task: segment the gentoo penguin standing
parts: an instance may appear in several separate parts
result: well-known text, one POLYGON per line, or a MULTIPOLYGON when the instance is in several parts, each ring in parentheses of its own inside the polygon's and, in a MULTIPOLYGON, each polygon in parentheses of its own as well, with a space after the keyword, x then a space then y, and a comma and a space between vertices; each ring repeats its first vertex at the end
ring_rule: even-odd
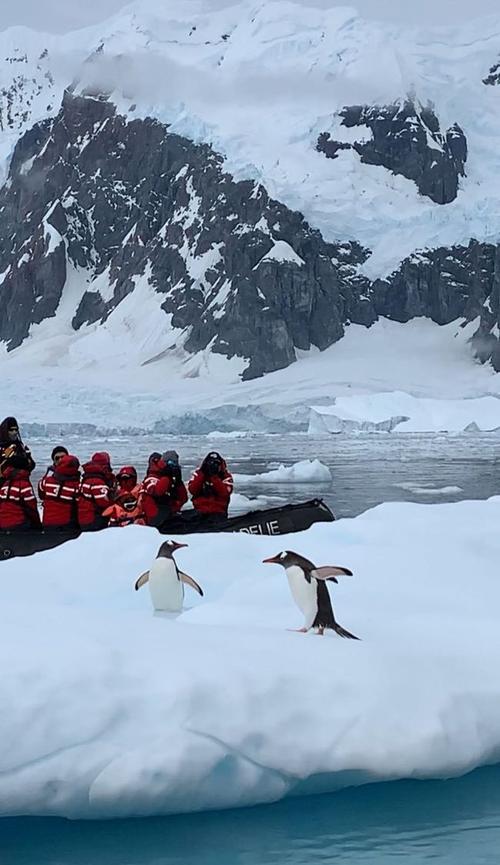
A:
POLYGON ((358 640, 358 638, 338 624, 335 619, 328 590, 325 581, 330 580, 337 583, 336 575, 353 575, 349 569, 337 566, 327 566, 317 567, 304 557, 292 551, 284 551, 271 558, 263 559, 264 563, 275 563, 284 566, 292 595, 297 605, 304 615, 305 619, 304 626, 299 631, 305 633, 312 627, 316 627, 318 635, 323 635, 325 628, 332 629, 342 637, 358 640))
POLYGON ((181 612, 183 606, 184 594, 184 583, 188 584, 203 597, 203 591, 193 578, 179 570, 173 557, 173 553, 180 548, 187 547, 187 544, 180 543, 170 540, 162 543, 159 549, 155 560, 148 571, 143 572, 134 585, 136 591, 148 581, 153 606, 156 611, 181 612))

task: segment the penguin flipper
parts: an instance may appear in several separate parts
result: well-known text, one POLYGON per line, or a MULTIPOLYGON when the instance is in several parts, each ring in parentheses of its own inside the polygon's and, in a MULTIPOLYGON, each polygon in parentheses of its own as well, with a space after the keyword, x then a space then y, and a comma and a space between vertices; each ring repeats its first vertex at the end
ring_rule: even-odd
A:
POLYGON ((143 585, 147 583, 149 579, 149 570, 144 572, 143 572, 137 580, 135 584, 135 589, 136 591, 140 589, 143 585))
POLYGON ((323 580, 331 580, 335 582, 339 582, 335 577, 343 575, 352 576, 353 572, 346 568, 339 566, 320 566, 311 571, 312 576, 316 579, 323 580))
POLYGON ((190 586, 196 591, 203 597, 204 595, 203 591, 199 584, 190 576, 184 572, 178 570, 179 577, 181 581, 190 586))

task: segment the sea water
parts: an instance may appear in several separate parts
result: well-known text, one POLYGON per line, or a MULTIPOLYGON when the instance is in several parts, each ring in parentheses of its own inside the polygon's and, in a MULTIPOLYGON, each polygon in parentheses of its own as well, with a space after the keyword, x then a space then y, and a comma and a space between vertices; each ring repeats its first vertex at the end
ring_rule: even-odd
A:
POLYGON ((406 781, 372 785, 344 790, 331 795, 303 797, 256 808, 159 818, 103 822, 75 822, 45 819, 0 819, 0 862, 4 865, 311 865, 316 862, 325 865, 437 865, 497 865, 500 859, 500 766, 477 771, 463 778, 444 781, 406 781))
MULTIPOLYGON (((450 434, 371 433, 373 434, 309 436, 305 435, 251 435, 236 439, 226 438, 219 440, 202 436, 149 436, 99 438, 70 437, 60 440, 85 463, 94 451, 109 450, 115 470, 126 464, 134 464, 143 478, 149 453, 174 448, 179 452, 185 479, 209 450, 221 451, 227 459, 230 470, 241 475, 253 475, 275 469, 281 462, 287 465, 306 459, 318 459, 330 468, 332 476, 331 484, 306 483, 302 484, 238 482, 236 490, 248 497, 264 496, 270 499, 269 506, 322 497, 339 518, 354 516, 384 501, 406 501, 432 503, 489 497, 500 493, 500 435, 494 433, 450 434)), ((32 478, 37 481, 50 461, 50 453, 57 440, 35 439, 29 442, 38 465, 32 478)))

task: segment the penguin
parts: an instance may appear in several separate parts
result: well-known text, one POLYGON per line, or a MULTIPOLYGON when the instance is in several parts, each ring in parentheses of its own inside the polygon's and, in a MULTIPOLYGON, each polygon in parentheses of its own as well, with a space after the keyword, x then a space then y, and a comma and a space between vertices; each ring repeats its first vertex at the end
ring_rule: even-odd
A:
POLYGON ((325 629, 332 629, 341 637, 356 640, 360 639, 339 625, 335 619, 328 590, 325 581, 329 580, 338 583, 337 575, 353 575, 351 570, 338 566, 327 566, 317 567, 309 560, 299 554, 292 551, 283 551, 275 556, 263 560, 264 563, 275 563, 284 566, 292 595, 297 605, 304 615, 305 619, 304 626, 296 630, 305 633, 313 627, 317 628, 317 635, 323 635, 325 629))
POLYGON ((178 612, 182 611, 184 596, 184 583, 191 586, 203 597, 203 590, 193 578, 179 570, 173 557, 175 551, 189 545, 169 540, 162 543, 159 549, 155 560, 148 571, 141 574, 134 585, 136 591, 148 582, 152 601, 155 611, 178 612))

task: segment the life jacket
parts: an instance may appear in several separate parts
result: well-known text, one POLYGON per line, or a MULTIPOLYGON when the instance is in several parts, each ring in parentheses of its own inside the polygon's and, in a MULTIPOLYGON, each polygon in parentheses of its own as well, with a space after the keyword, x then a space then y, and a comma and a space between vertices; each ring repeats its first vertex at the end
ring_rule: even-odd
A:
POLYGON ((82 530, 89 531, 100 529, 107 525, 107 520, 102 513, 113 504, 112 493, 114 478, 110 468, 108 455, 98 453, 93 456, 90 462, 83 465, 83 475, 79 490, 78 505, 78 521, 82 530))
POLYGON ((80 482, 79 462, 77 458, 71 455, 64 455, 54 469, 50 468, 39 483, 39 495, 42 500, 43 510, 42 522, 45 528, 78 528, 78 501, 80 482))
POLYGON ((0 530, 35 529, 41 529, 41 524, 34 492, 27 469, 16 469, 8 465, 4 470, 0 486, 0 530))
POLYGON ((107 518, 109 526, 122 527, 132 524, 145 525, 143 512, 137 498, 132 493, 123 493, 114 504, 109 507, 103 512, 103 516, 107 518))

